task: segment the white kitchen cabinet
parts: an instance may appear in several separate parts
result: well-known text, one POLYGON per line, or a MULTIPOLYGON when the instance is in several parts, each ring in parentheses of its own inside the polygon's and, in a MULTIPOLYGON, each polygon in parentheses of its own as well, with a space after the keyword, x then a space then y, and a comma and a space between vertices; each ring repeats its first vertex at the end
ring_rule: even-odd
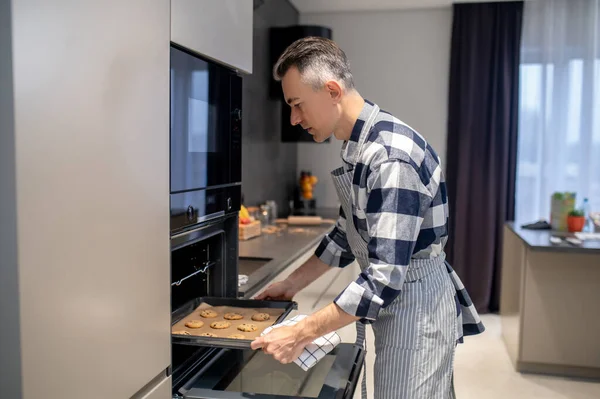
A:
POLYGON ((162 381, 155 385, 148 393, 144 395, 141 399, 167 399, 172 397, 171 387, 172 385, 172 376, 168 376, 170 377, 165 377, 162 381))
POLYGON ((217 61, 241 72, 252 73, 253 15, 253 1, 249 0, 171 0, 171 41, 213 60, 217 61))

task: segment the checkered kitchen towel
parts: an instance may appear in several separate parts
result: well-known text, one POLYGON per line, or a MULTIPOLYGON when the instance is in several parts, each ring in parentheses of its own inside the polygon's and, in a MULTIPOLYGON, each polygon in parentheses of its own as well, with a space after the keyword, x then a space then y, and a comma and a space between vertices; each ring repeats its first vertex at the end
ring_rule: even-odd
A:
MULTIPOLYGON (((316 364, 322 358, 336 347, 342 340, 336 332, 332 332, 316 339, 311 343, 307 345, 299 357, 293 361, 305 371, 306 371, 316 364)), ((284 326, 290 326, 294 325, 307 316, 305 315, 297 315, 290 319, 278 324, 266 328, 261 335, 264 335, 276 328, 284 326)))

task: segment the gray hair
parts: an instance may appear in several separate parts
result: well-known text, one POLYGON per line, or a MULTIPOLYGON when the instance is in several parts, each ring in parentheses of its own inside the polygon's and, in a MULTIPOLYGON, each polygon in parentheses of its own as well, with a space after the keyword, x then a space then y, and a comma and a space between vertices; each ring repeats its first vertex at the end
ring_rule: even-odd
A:
POLYGON ((320 90, 328 80, 340 80, 346 90, 354 90, 354 85, 353 78, 347 58, 345 54, 334 41, 320 37, 306 37, 296 41, 289 46, 287 48, 279 58, 273 69, 273 76, 276 81, 281 81, 290 68, 296 67, 300 73, 304 82, 310 84, 314 90, 320 90))

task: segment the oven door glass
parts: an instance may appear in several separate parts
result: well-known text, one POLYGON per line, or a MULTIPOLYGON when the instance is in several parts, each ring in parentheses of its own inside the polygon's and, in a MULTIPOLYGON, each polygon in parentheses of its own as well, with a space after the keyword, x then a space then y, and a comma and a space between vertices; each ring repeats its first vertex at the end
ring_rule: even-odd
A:
POLYGON ((172 193, 232 183, 231 149, 237 146, 237 140, 233 138, 234 119, 238 118, 231 114, 234 99, 238 95, 232 92, 237 85, 231 85, 238 78, 230 70, 192 55, 178 48, 171 46, 170 88, 170 129, 171 189, 172 193))
POLYGON ((351 399, 354 393, 364 358, 364 350, 352 344, 341 344, 306 372, 294 363, 283 365, 261 351, 225 350, 205 368, 180 389, 179 393, 189 399, 204 398, 239 399, 251 396, 256 399, 277 399, 289 397, 298 398, 346 398, 351 399))

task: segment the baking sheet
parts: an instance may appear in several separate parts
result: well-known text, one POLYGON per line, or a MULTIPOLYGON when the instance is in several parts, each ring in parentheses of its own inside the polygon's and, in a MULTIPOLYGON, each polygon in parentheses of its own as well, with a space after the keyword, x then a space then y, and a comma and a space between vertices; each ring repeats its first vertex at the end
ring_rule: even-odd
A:
POLYGON ((268 327, 284 320, 287 315, 298 306, 295 302, 244 300, 229 298, 198 298, 173 314, 172 333, 176 331, 187 331, 190 335, 171 334, 174 343, 194 345, 224 347, 229 348, 250 348, 250 343, 268 327), (230 327, 223 329, 212 329, 210 324, 216 321, 226 321, 230 323, 230 327), (258 330, 251 332, 243 332, 236 328, 242 324, 254 324, 258 330), (202 327, 194 329, 184 326, 189 320, 199 320, 205 323, 202 327), (256 313, 265 313, 270 315, 270 319, 266 321, 255 321, 250 318, 256 313), (201 310, 212 309, 219 315, 213 318, 203 318, 200 314, 201 310), (227 313, 239 313, 244 317, 239 320, 226 320, 223 316, 227 313), (227 338, 233 334, 240 334, 246 338, 227 338), (208 332, 217 336, 215 337, 205 337, 199 335, 208 332), (239 306, 229 305, 234 304, 239 306))
MULTIPOLYGON (((284 309, 254 308, 244 308, 228 306, 212 306, 206 303, 202 303, 190 314, 172 326, 172 332, 183 330, 189 332, 191 336, 200 336, 200 334, 208 332, 217 335, 217 338, 226 338, 230 335, 235 334, 245 335, 246 339, 252 341, 257 337, 268 327, 274 324, 279 317, 284 313, 284 309), (210 327, 210 324, 216 321, 227 321, 232 325, 228 328, 224 329, 214 329, 210 327), (237 329, 240 324, 253 324, 257 326, 257 330, 253 332, 244 332, 237 329), (194 329, 186 327, 185 323, 191 320, 199 320, 204 322, 203 327, 194 329), (204 318, 200 316, 200 312, 206 309, 212 309, 219 315, 213 318, 204 318), (266 321, 255 321, 250 318, 257 313, 265 313, 270 315, 270 319, 266 321), (239 313, 245 317, 239 320, 226 320, 223 316, 227 313, 239 313)), ((214 337, 202 337, 210 339, 214 337)))

